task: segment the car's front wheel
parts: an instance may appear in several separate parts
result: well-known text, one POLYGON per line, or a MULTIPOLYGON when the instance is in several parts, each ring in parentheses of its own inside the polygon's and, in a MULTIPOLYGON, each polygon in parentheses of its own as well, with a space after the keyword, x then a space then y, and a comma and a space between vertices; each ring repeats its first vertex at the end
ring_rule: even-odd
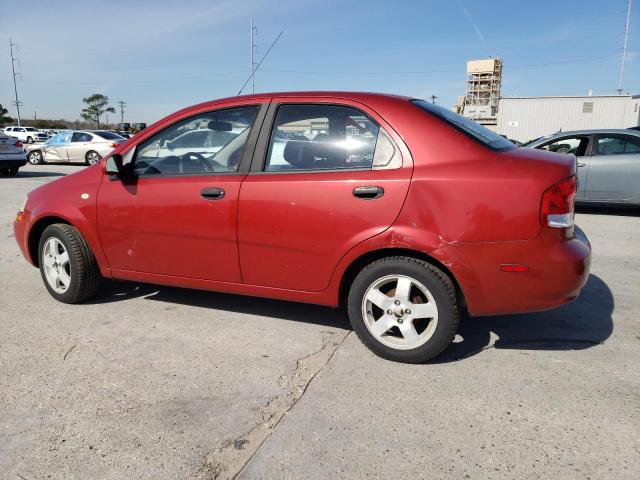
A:
POLYGON ((97 152, 93 151, 88 151, 85 156, 85 160, 87 165, 93 165, 99 163, 101 159, 101 157, 97 152))
POLYGON ((348 312, 353 329, 364 344, 375 353, 383 358, 406 363, 423 363, 439 355, 452 341, 458 328, 460 312, 457 304, 455 288, 451 280, 442 270, 427 262, 415 258, 399 256, 383 258, 368 265, 356 277, 351 286, 348 298, 348 312))
POLYGON ((47 227, 40 238, 39 247, 39 266, 43 280, 48 291, 56 299, 65 303, 77 303, 87 299, 94 295, 97 290, 101 278, 96 260, 88 245, 76 228, 67 224, 54 224, 47 227))
POLYGON ((29 153, 27 158, 30 164, 35 165, 41 164, 45 162, 44 161, 42 153, 40 150, 34 150, 30 152, 29 153))

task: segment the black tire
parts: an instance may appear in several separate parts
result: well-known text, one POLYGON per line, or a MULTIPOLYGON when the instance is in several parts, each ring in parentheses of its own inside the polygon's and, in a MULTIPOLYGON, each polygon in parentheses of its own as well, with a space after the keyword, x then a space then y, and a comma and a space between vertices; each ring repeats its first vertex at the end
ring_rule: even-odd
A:
POLYGON ((18 171, 19 171, 19 167, 10 167, 0 171, 0 173, 4 176, 13 176, 17 175, 18 171))
POLYGON ((425 261, 410 257, 397 256, 380 259, 366 266, 355 278, 350 288, 348 298, 348 314, 353 329, 363 343, 378 356, 389 360, 406 363, 423 363, 440 355, 452 341, 457 331, 460 317, 460 310, 457 303, 456 292, 453 282, 442 270, 425 261), (363 300, 368 289, 382 278, 397 275, 409 277, 419 282, 427 288, 435 301, 437 308, 437 322, 433 332, 426 342, 415 348, 403 349, 395 348, 384 344, 373 335, 365 323, 363 308, 363 300))
POLYGON ((28 141, 26 142, 30 144, 34 143, 34 141, 32 137, 30 136, 28 136, 26 141, 28 141))
POLYGON ((67 224, 52 224, 44 230, 39 241, 38 256, 41 275, 47 289, 52 296, 58 301, 71 304, 81 302, 93 296, 96 292, 102 278, 95 258, 86 242, 76 228, 67 224), (44 244, 51 238, 55 238, 62 243, 69 257, 69 270, 70 282, 67 290, 63 293, 56 292, 49 283, 45 275, 43 255, 44 244))
POLYGON ((41 150, 31 150, 27 156, 27 160, 28 160, 30 164, 35 165, 43 164, 44 162, 44 158, 43 154, 41 150))
POLYGON ((88 165, 93 165, 97 163, 101 160, 102 157, 95 151, 88 151, 85 155, 85 163, 88 165), (97 156, 97 160, 91 160, 92 158, 96 158, 97 156))

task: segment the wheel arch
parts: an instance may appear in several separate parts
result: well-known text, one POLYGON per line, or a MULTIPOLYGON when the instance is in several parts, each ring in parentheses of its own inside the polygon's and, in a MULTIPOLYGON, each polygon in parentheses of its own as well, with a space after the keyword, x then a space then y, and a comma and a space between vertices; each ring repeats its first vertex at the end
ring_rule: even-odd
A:
POLYGON ((34 266, 39 267, 39 260, 38 251, 40 239, 45 229, 52 224, 61 223, 71 225, 73 226, 69 221, 61 217, 53 216, 47 216, 37 220, 30 229, 28 235, 28 241, 27 243, 29 255, 34 266))
POLYGON ((348 294, 349 288, 355 278, 360 271, 369 264, 377 260, 388 257, 403 256, 419 259, 430 263, 444 272, 451 280, 455 287, 457 299, 460 305, 466 308, 467 304, 465 296, 460 283, 450 269, 440 261, 432 256, 421 251, 404 248, 383 248, 366 252, 353 260, 345 270, 343 274, 340 282, 338 299, 340 308, 345 307, 348 294))

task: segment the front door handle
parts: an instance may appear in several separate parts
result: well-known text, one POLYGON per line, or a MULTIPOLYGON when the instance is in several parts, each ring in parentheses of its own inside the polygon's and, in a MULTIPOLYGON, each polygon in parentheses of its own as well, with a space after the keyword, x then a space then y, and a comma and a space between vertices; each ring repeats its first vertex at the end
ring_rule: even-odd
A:
POLYGON ((222 188, 214 187, 208 187, 201 190, 201 197, 207 200, 216 200, 224 198, 225 193, 222 188))
POLYGON ((365 199, 378 199, 384 195, 384 190, 382 187, 374 186, 360 186, 353 189, 353 195, 358 198, 365 199))
POLYGON ((577 162, 577 167, 581 168, 582 167, 586 167, 587 164, 582 162, 577 162))

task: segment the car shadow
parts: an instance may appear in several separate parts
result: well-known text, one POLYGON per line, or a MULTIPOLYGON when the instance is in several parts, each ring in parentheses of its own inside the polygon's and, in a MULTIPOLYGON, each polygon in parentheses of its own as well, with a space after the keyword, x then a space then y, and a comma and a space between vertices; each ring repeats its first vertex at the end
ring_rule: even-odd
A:
POLYGON ((55 172, 43 171, 27 171, 19 170, 17 174, 14 178, 29 178, 48 177, 52 177, 65 176, 66 173, 55 172))
POLYGON ((593 205, 576 205, 575 207, 576 213, 580 214, 603 215, 636 217, 640 216, 640 207, 630 206, 615 206, 593 205))
POLYGON ((161 301, 166 303, 204 308, 214 310, 220 310, 244 314, 260 316, 267 316, 284 320, 304 322, 338 328, 351 329, 348 319, 338 309, 315 305, 264 298, 172 287, 118 281, 107 283, 98 295, 86 303, 93 304, 102 304, 134 298, 143 297, 147 300, 161 301))
POLYGON ((491 348, 500 349, 539 350, 576 350, 587 349, 605 342, 613 331, 612 315, 614 308, 614 299, 611 291, 605 282, 596 275, 590 275, 587 282, 580 295, 576 300, 568 304, 548 311, 525 314, 470 318, 466 316, 462 319, 457 338, 441 356, 432 363, 446 363, 466 359, 491 348))
MULTIPOLYGON (((601 344, 607 340, 613 331, 612 315, 614 308, 613 296, 607 284, 597 276, 591 274, 579 297, 574 302, 552 310, 536 313, 475 318, 463 317, 456 340, 436 359, 429 363, 448 363, 467 359, 488 349, 551 350, 574 350, 585 349, 601 344)), ((350 324, 342 311, 332 308, 300 303, 171 287, 125 282, 111 282, 102 289, 100 294, 88 303, 101 304, 141 297, 149 300, 259 316, 267 316, 290 321, 304 322, 345 329, 351 329, 350 324)))

